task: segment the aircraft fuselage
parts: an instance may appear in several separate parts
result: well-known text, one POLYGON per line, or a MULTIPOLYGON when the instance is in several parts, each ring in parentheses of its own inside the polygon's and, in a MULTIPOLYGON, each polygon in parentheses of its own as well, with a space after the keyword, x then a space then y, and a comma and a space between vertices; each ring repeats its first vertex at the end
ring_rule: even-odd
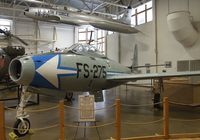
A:
POLYGON ((107 75, 114 75, 123 73, 125 74, 131 72, 130 69, 118 63, 108 59, 107 58, 95 57, 84 55, 79 55, 72 53, 48 53, 48 54, 29 56, 27 56, 15 59, 10 63, 9 73, 12 80, 19 84, 36 87, 43 88, 55 89, 67 91, 97 91, 110 88, 118 85, 123 83, 121 82, 115 82, 107 81, 106 78, 107 75))

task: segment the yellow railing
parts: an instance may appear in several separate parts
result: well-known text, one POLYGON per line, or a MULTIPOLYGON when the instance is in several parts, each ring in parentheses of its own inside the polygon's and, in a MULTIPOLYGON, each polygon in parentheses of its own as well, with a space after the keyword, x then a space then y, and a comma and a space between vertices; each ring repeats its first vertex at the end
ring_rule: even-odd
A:
MULTIPOLYGON (((87 128, 95 128, 104 127, 110 125, 115 125, 115 134, 113 139, 120 140, 120 139, 125 140, 140 140, 163 139, 174 138, 181 137, 179 138, 186 137, 195 137, 200 136, 200 133, 184 134, 169 134, 169 106, 169 102, 167 97, 165 97, 163 101, 158 104, 164 103, 163 104, 163 117, 160 119, 152 121, 146 122, 135 122, 137 123, 129 122, 121 122, 121 106, 146 106, 153 105, 155 104, 137 105, 131 105, 121 104, 120 99, 115 99, 115 104, 104 108, 94 110, 96 111, 105 109, 109 109, 115 107, 115 121, 104 124, 92 126, 83 126, 68 124, 65 123, 65 117, 64 112, 65 114, 65 108, 80 110, 80 108, 72 107, 64 105, 64 101, 60 101, 58 106, 56 106, 43 109, 35 110, 25 110, 28 112, 33 112, 33 113, 37 112, 46 111, 54 109, 59 109, 59 114, 60 118, 59 119, 59 123, 54 125, 41 128, 36 128, 33 130, 43 130, 59 126, 60 130, 60 140, 64 140, 65 138, 65 127, 87 128), (121 125, 146 125, 150 124, 159 123, 159 122, 163 122, 163 126, 162 124, 163 130, 162 135, 149 136, 141 137, 136 137, 122 138, 121 135, 121 125)), ((5 132, 5 128, 10 129, 14 129, 14 128, 7 126, 5 126, 5 117, 4 106, 3 102, 0 102, 0 140, 6 140, 5 132)), ((170 119, 170 120, 181 121, 199 121, 200 119, 189 120, 177 119, 170 119)), ((6 108, 12 110, 14 109, 6 108)))

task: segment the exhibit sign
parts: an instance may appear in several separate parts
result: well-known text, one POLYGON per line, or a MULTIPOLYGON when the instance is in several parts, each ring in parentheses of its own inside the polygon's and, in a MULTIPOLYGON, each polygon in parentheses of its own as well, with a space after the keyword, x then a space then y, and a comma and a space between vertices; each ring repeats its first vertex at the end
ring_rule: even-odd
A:
POLYGON ((94 95, 79 95, 79 110, 80 108, 79 113, 79 121, 95 121, 94 105, 94 95))

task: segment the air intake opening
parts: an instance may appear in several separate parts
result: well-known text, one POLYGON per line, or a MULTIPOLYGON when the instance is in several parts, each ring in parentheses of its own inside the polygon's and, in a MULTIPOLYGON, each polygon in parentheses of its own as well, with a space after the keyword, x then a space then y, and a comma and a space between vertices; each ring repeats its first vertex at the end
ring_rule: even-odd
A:
POLYGON ((16 81, 20 79, 22 71, 22 65, 20 61, 18 60, 14 60, 10 63, 9 72, 10 76, 12 79, 12 80, 16 81))

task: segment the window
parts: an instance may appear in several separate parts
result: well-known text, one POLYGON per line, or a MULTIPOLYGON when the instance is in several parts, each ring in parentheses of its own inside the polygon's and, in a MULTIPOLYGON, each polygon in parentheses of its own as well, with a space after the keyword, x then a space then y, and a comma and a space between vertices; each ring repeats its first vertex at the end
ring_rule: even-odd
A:
POLYGON ((106 31, 97 29, 97 47, 99 51, 103 54, 105 54, 105 32, 106 31))
POLYGON ((0 29, 7 31, 10 31, 11 29, 11 25, 12 21, 10 20, 4 19, 0 19, 0 29))
POLYGON ((149 22, 153 20, 153 14, 152 5, 152 1, 150 1, 133 9, 132 12, 131 24, 134 26, 142 24, 149 22))
POLYGON ((105 32, 104 30, 96 29, 92 27, 80 27, 78 30, 78 43, 85 44, 89 44, 94 46, 103 54, 105 54, 105 32))
POLYGON ((78 31, 78 42, 83 44, 87 44, 91 41, 92 41, 90 44, 92 45, 93 43, 94 45, 93 41, 91 40, 95 40, 94 39, 94 33, 93 35, 94 29, 92 28, 85 27, 87 28, 79 28, 78 31))
POLYGON ((137 25, 144 24, 145 22, 145 13, 143 12, 137 15, 138 20, 137 21, 137 25))
POLYGON ((108 35, 114 34, 114 32, 112 31, 107 31, 108 35))

